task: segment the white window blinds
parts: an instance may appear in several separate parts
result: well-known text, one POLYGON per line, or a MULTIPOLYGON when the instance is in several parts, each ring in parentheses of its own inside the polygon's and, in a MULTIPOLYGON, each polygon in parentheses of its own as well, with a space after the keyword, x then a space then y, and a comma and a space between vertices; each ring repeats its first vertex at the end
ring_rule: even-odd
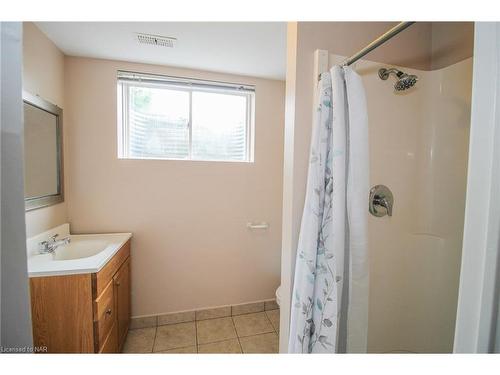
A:
POLYGON ((252 162, 253 111, 255 90, 253 86, 150 75, 126 72, 118 72, 119 133, 119 157, 135 159, 171 159, 252 162))

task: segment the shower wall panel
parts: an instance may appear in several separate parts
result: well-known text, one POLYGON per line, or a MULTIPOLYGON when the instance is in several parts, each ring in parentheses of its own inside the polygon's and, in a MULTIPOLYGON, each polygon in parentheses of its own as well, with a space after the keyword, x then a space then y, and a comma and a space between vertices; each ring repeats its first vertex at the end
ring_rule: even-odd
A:
MULTIPOLYGON (((452 348, 457 299, 464 212, 472 69, 472 58, 439 70, 423 71, 398 67, 404 71, 416 75, 420 78, 414 89, 396 93, 393 88, 394 80, 381 81, 376 72, 385 65, 368 61, 359 61, 354 68, 362 76, 366 91, 369 123, 370 151, 370 184, 386 184, 394 194, 393 216, 380 218, 369 216, 370 272, 369 352, 451 352, 452 348)), ((331 65, 342 61, 342 56, 330 55, 331 65)))

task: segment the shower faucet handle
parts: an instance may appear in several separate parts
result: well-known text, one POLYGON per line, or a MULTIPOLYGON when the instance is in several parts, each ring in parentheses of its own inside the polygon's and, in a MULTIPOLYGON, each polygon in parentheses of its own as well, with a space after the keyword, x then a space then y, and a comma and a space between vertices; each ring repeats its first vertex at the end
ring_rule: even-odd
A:
POLYGON ((392 216, 393 206, 393 195, 389 188, 384 185, 377 185, 372 187, 370 191, 369 202, 369 212, 373 215, 377 217, 382 217, 386 215, 392 216))
POLYGON ((388 216, 392 216, 392 203, 388 201, 388 199, 384 197, 385 198, 375 198, 373 201, 374 206, 379 206, 385 208, 388 216))

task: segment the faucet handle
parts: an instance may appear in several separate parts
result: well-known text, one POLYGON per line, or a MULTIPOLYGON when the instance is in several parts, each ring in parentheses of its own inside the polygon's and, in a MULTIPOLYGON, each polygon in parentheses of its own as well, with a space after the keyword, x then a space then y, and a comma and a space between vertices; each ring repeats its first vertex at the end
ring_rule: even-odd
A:
POLYGON ((49 241, 46 240, 41 242, 38 245, 38 247, 40 252, 44 252, 48 250, 49 246, 49 241))
POLYGON ((373 215, 377 217, 388 216, 392 216, 393 206, 393 196, 391 191, 386 186, 382 185, 376 185, 370 190, 369 203, 369 212, 373 215), (379 210, 380 207, 384 208, 384 210, 379 210))
POLYGON ((56 234, 52 236, 51 235, 50 240, 53 242, 55 242, 57 238, 59 235, 60 234, 56 234))
POLYGON ((375 205, 378 205, 386 209, 386 211, 388 216, 392 216, 392 203, 388 201, 389 200, 385 197, 382 198, 374 199, 374 201, 373 201, 375 205))

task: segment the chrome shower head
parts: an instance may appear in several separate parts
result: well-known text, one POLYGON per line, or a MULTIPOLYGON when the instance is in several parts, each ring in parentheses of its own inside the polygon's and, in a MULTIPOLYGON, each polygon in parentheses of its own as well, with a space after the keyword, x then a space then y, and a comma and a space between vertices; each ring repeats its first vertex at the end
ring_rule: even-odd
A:
POLYGON ((383 80, 387 80, 390 74, 396 74, 397 80, 394 85, 395 91, 403 91, 408 89, 414 86, 418 80, 418 77, 415 75, 410 75, 399 70, 394 68, 387 69, 381 68, 378 72, 379 77, 383 80))

